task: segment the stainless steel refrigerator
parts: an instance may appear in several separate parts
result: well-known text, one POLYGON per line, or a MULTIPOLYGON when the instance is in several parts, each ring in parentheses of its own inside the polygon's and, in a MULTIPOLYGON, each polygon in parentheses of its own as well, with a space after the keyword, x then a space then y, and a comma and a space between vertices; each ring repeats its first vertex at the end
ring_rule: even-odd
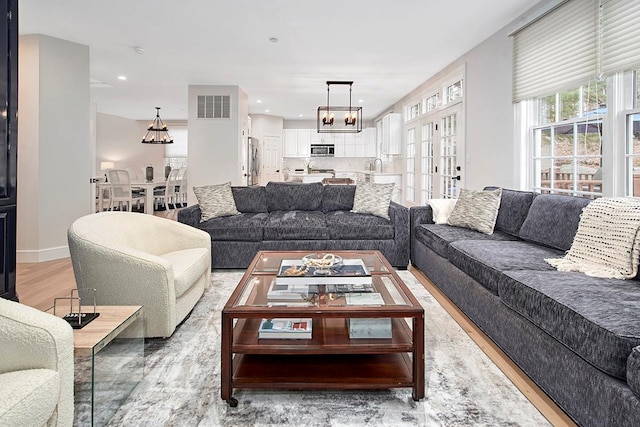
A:
POLYGON ((259 143, 258 138, 248 137, 247 141, 248 145, 247 150, 247 168, 245 173, 246 181, 246 185, 249 186, 259 185, 258 179, 259 177, 259 143))

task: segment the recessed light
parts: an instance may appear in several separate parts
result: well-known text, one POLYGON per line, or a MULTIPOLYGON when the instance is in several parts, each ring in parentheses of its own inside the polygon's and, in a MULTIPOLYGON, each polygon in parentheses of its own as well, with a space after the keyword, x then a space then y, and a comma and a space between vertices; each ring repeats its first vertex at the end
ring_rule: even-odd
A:
POLYGON ((270 37, 269 40, 269 41, 273 43, 277 43, 278 42, 278 38, 274 37, 270 37))
POLYGON ((303 114, 299 114, 299 117, 303 117, 303 114))
POLYGON ((255 102, 259 103, 262 103, 262 100, 259 99, 255 102))
POLYGON ((357 102, 362 103, 365 101, 362 99, 361 99, 357 102))
POLYGON ((270 111, 271 110, 267 109, 266 108, 265 113, 269 113, 270 111))
POLYGON ((127 77, 123 75, 120 75, 116 78, 119 80, 123 81, 127 80, 127 77))

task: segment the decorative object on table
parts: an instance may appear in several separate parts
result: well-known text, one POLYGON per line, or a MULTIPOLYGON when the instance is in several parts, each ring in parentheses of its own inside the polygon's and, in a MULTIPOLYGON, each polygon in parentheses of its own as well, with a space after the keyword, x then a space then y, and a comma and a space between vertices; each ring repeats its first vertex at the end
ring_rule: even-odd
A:
POLYGON ((172 169, 170 165, 166 165, 164 169, 164 176, 165 180, 167 179, 172 169))
POLYGON ((152 182, 154 178, 154 173, 152 164, 148 164, 146 167, 145 171, 146 181, 148 182, 152 182))
MULTIPOLYGON (((392 338, 392 326, 390 318, 348 318, 349 339, 388 339, 392 338)), ((350 306, 382 306, 385 304, 381 294, 376 292, 370 293, 347 293, 345 296, 346 304, 350 306)))
MULTIPOLYGON (((111 161, 104 161, 100 163, 100 170, 106 172, 107 172, 112 169, 115 169, 115 163, 111 161)), ((105 182, 108 182, 107 173, 104 174, 105 178, 105 182)))
POLYGON ((72 289, 69 297, 63 297, 55 298, 54 301, 53 314, 56 315, 56 310, 60 301, 67 300, 69 304, 69 313, 63 316, 63 319, 69 323, 73 329, 81 329, 100 315, 96 311, 96 289, 83 289, 83 297, 81 297, 79 289, 72 289), (81 310, 83 306, 82 299, 92 299, 93 312, 85 313, 81 310), (77 311, 74 311, 74 302, 77 303, 77 311))
POLYGON ((169 135, 167 127, 163 122, 159 115, 160 107, 155 107, 157 111, 156 116, 152 123, 151 122, 149 126, 146 133, 141 142, 149 144, 169 144, 174 142, 173 138, 169 135))
POLYGON ((352 107, 352 102, 351 98, 353 81, 327 81, 327 102, 326 106, 319 106, 317 110, 317 133, 358 133, 362 131, 362 107, 352 107), (330 85, 349 85, 349 106, 330 106, 330 85), (344 113, 344 120, 335 120, 335 113, 344 113))
POLYGON ((261 339, 312 339, 312 318, 283 318, 281 319, 263 319, 260 325, 258 337, 261 339))

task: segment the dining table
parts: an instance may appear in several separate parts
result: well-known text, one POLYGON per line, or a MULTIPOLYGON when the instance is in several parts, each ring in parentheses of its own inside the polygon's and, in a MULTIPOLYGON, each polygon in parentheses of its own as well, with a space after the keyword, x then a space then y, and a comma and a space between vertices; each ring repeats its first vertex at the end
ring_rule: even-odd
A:
MULTIPOLYGON (((144 190, 145 195, 144 208, 144 213, 149 214, 154 214, 154 190, 159 187, 163 187, 166 185, 166 181, 154 181, 138 180, 134 180, 130 182, 130 186, 134 189, 140 189, 144 190)), ((110 184, 108 182, 98 183, 100 195, 104 189, 110 188, 110 184)))

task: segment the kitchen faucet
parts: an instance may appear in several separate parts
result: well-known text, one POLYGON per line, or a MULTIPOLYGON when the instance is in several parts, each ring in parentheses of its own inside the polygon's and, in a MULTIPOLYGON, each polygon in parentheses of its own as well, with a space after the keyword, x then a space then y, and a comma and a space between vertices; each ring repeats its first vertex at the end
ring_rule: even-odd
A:
POLYGON ((382 172, 383 165, 382 164, 382 160, 379 158, 375 158, 373 164, 373 170, 376 171, 377 169, 376 164, 379 160, 380 166, 380 172, 382 172))

